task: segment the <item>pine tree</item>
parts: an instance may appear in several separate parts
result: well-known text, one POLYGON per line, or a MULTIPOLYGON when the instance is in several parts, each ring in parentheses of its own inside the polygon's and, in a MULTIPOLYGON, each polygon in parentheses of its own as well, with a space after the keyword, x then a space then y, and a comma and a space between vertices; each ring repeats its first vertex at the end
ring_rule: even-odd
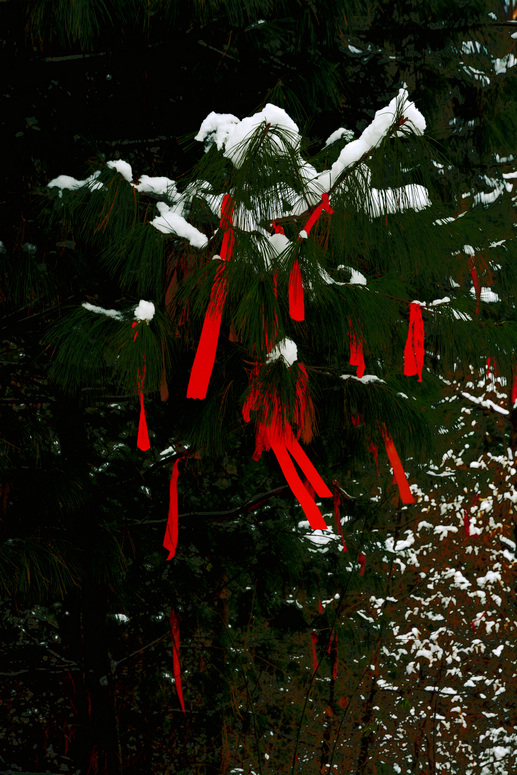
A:
MULTIPOLYGON (((226 51, 217 69, 207 63, 202 78, 208 91, 218 82, 225 101, 212 107, 244 116, 273 101, 309 132, 309 143, 284 113, 281 124, 258 118, 241 163, 234 164, 224 132, 249 126, 240 120, 218 121, 219 133, 193 172, 184 177, 132 152, 128 165, 98 163, 83 176, 97 175, 75 191, 50 188, 49 235, 25 243, 14 268, 9 242, 4 264, 13 301, 37 314, 12 336, 9 360, 19 357, 17 401, 41 403, 41 381, 47 393, 29 425, 25 407, 10 424, 9 440, 24 450, 26 470, 16 481, 12 473, 22 460, 13 446, 6 467, 8 514, 32 514, 6 542, 5 588, 34 594, 37 579, 45 596, 64 596, 75 618, 97 611, 90 628, 105 626, 104 598, 119 610, 125 585, 131 586, 125 611, 138 614, 141 577, 154 604, 141 631, 132 624, 127 655, 163 637, 171 607, 180 614, 182 681, 192 737, 185 736, 180 701, 171 691, 174 670, 168 626, 146 687, 130 674, 136 658, 144 665, 151 648, 109 672, 107 640, 87 653, 96 686, 85 684, 80 722, 87 730, 87 691, 98 692, 102 676, 128 705, 118 733, 135 766, 144 767, 128 732, 153 702, 174 718, 175 768, 260 766, 262 734, 281 716, 278 737, 264 751, 282 768, 295 767, 296 755, 315 770, 332 761, 332 740, 349 720, 351 745, 339 761, 363 768, 392 764, 375 750, 375 682, 363 666, 377 661, 378 636, 370 624, 345 626, 346 615, 357 610, 363 582, 368 595, 385 571, 375 572, 380 531, 399 524, 398 489, 391 486, 386 451, 396 449, 414 477, 422 438, 443 424, 434 408, 454 367, 468 371, 489 356, 496 359, 510 386, 514 345, 512 257, 512 63, 502 11, 494 4, 496 42, 487 40, 484 2, 427 7, 432 21, 413 3, 368 8, 297 7, 273 7, 259 27, 251 5, 240 19, 238 4, 203 5, 204 38, 226 51), (266 451, 253 463, 259 428, 273 421, 295 433, 340 507, 347 554, 338 535, 322 556, 305 550, 311 531, 277 463, 289 453, 266 451), (223 275, 226 281, 221 330, 206 400, 185 397, 213 286, 223 275), (360 139, 374 116, 395 97, 390 125, 380 142, 343 171, 341 186, 320 183, 341 154, 354 154, 350 130, 360 139), (163 541, 171 470, 179 474, 180 530, 176 555, 164 569, 163 541), (421 300, 426 350, 422 383, 402 373, 409 325, 418 356, 419 317, 413 299, 421 300), (250 90, 247 72, 233 89, 243 58, 255 68, 250 38, 257 33, 268 78, 250 90), (344 643, 355 661, 345 695, 333 677, 336 655, 335 631, 342 661, 344 643), (135 448, 141 399, 144 404, 152 449, 144 456, 135 448), (429 123, 423 136, 415 135, 404 111, 412 100, 429 123), (305 321, 291 319, 289 288, 296 316, 297 259, 302 276, 305 321), (55 502, 41 497, 55 467, 64 473, 55 502), (283 706, 276 697, 293 672, 292 653, 304 660, 283 706), (214 713, 193 722, 192 708, 208 695, 214 713), (200 249, 177 233, 188 223, 198 228, 189 235, 208 244, 200 249), (41 321, 52 323, 46 354, 40 355, 41 321), (367 370, 385 382, 357 380, 362 351, 367 370), (322 139, 340 124, 347 129, 326 147, 322 139), (309 705, 317 700, 307 728, 300 709, 309 705), (310 231, 306 224, 321 202, 325 206, 310 231), (237 680, 235 653, 250 684, 237 680), (344 602, 317 604, 347 590, 344 602), (73 586, 93 591, 81 603, 73 586), (353 736, 357 718, 362 720, 361 738, 353 736), (230 711, 236 691, 246 697, 230 711), (311 671, 313 647, 321 667, 311 671), (226 250, 227 263, 210 260, 226 250), (176 231, 160 234, 152 222, 176 231), (53 382, 46 381, 50 353, 53 382), (29 502, 28 481, 38 496, 29 502), (239 621, 241 642, 231 634, 239 621), (167 692, 158 688, 168 672, 167 692), (408 83, 407 103, 399 92, 408 83)), ((110 27, 92 23, 59 25, 71 38, 60 43, 43 29, 51 16, 39 15, 46 54, 64 54, 108 42, 88 32, 110 27)), ((156 761, 172 760, 164 721, 163 740, 149 732, 156 761)), ((92 14, 98 6, 59 4, 59 12, 92 14)), ((198 19, 195 8, 187 18, 169 15, 181 31, 198 19)), ((43 159, 48 179, 71 169, 43 159)), ((318 505, 330 527, 332 504, 317 495, 318 505)), ((302 500, 312 519, 319 519, 303 487, 302 500)), ((103 749, 115 768, 114 740, 103 749)), ((114 3, 110 16, 116 30, 121 9, 114 3)), ((75 630, 60 614, 61 633, 75 630)), ((38 17, 29 20, 33 41, 38 17)), ((95 717, 108 707, 99 699, 95 717)), ((84 658, 79 647, 68 657, 84 658)))

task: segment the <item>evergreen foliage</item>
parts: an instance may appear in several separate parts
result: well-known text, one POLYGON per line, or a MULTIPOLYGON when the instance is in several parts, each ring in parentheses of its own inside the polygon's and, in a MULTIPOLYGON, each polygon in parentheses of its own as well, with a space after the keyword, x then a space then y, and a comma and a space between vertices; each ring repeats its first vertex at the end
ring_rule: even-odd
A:
POLYGON ((1 769, 176 773, 285 772, 439 772, 510 775, 516 748, 513 652, 514 458, 517 422, 512 382, 515 364, 515 99, 513 6, 496 2, 244 2, 30 2, 0 9, 27 34, 5 42, 4 56, 14 55, 34 94, 6 85, 19 110, 2 118, 20 150, 9 179, 5 242, 1 243, 4 401, 0 567, 4 651, 1 769), (315 498, 331 531, 312 530, 270 450, 260 452, 261 426, 290 426, 335 498, 315 498), (214 367, 203 401, 185 397, 214 283, 221 293, 226 293, 214 367), (421 301, 426 349, 422 379, 404 375, 404 353, 413 300, 421 301), (179 545, 170 563, 163 548, 171 469, 178 465, 179 545), (389 124, 339 175, 327 176, 339 161, 397 95, 389 124), (402 503, 385 454, 387 434, 392 437, 409 477, 415 505, 402 503), (287 111, 256 123, 233 150, 224 132, 269 103, 287 111), (304 282, 305 320, 293 320, 289 303, 290 276, 298 260, 304 282), (211 109, 237 115, 213 137, 205 133, 204 152, 193 136, 211 109), (178 697, 169 620, 171 609, 179 618, 181 675, 186 714, 178 697), (136 449, 139 400, 145 404, 152 449, 136 449), (358 379, 352 340, 363 343, 368 378, 358 379), (297 239, 326 192, 330 199, 305 238, 297 239), (222 204, 228 193, 234 201, 230 225, 222 204), (230 230, 234 239, 229 260, 212 259, 228 250, 230 230), (154 303, 154 314, 138 312, 142 300, 154 303), (419 135, 417 109, 427 119, 426 131, 419 135), (484 376, 487 357, 498 377, 484 376))

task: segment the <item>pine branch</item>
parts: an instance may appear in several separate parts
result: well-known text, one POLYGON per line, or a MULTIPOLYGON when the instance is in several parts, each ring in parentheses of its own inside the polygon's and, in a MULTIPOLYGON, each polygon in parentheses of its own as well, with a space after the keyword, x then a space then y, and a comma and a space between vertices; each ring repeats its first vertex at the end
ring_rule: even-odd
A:
MULTIPOLYGON (((193 518, 197 519, 221 521, 234 519, 240 516, 244 513, 248 513, 259 508, 265 503, 275 496, 287 494, 291 492, 289 486, 285 485, 274 489, 268 492, 259 494, 249 501, 233 509, 225 511, 187 512, 178 515, 178 519, 193 518)), ((133 524, 163 524, 163 519, 158 520, 146 520, 133 524)), ((161 467, 161 461, 152 468, 161 467)), ((178 455, 176 458, 182 456, 178 455)))

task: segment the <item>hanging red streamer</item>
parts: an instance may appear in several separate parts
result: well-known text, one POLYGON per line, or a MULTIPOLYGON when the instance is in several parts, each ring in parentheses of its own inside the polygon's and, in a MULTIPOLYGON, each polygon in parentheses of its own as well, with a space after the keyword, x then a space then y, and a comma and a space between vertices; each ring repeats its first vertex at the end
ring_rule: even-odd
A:
POLYGON ((358 556, 358 560, 360 567, 360 576, 363 576, 365 571, 366 561, 366 556, 362 551, 358 556))
POLYGON ((365 371, 365 365, 363 349, 363 343, 361 339, 357 339, 354 330, 351 326, 349 331, 350 339, 350 365, 357 366, 356 376, 361 379, 365 371))
POLYGON ((296 321, 303 321, 305 318, 303 285, 299 259, 296 257, 292 266, 289 278, 289 284, 288 288, 289 296, 289 310, 291 318, 296 321))
POLYGON ((317 205, 315 209, 310 216, 304 228, 304 230, 308 236, 312 228, 320 216, 323 210, 330 214, 334 212, 329 203, 329 197, 328 193, 322 193, 322 201, 317 205))
POLYGON ((168 519, 166 529, 163 545, 170 553, 166 560, 171 560, 175 556, 178 540, 178 501, 177 484, 179 472, 178 467, 180 457, 174 463, 172 467, 172 473, 170 482, 169 503, 168 519))
POLYGON ((179 622, 174 609, 172 609, 169 616, 169 621, 171 633, 172 641, 173 667, 173 672, 178 698, 182 709, 185 714, 185 709, 181 681, 181 671, 179 654, 180 650, 180 637, 179 622))
MULTIPOLYGON (((296 321, 302 321, 305 319, 304 298, 303 284, 300 265, 298 257, 296 257, 291 268, 289 279, 289 310, 291 318, 296 321)), ((304 228, 305 236, 308 236, 312 228, 324 210, 331 214, 334 212, 329 203, 329 197, 327 193, 323 193, 321 201, 314 210, 310 216, 304 228)), ((299 239, 304 239, 300 235, 299 239)))
POLYGON ((318 637, 316 632, 311 632, 312 650, 312 665, 314 674, 317 670, 318 666, 318 662, 317 653, 316 649, 318 641, 318 637))
POLYGON ((234 238, 232 224, 232 217, 235 201, 228 193, 223 200, 221 210, 220 228, 224 230, 221 252, 222 263, 217 269, 206 315, 204 321, 200 339, 191 372, 187 393, 188 398, 205 399, 214 364, 222 317, 223 309, 227 294, 225 273, 226 263, 230 260, 234 244, 234 238))
POLYGON ((138 376, 138 384, 140 404, 140 411, 138 431, 137 442, 137 447, 142 451, 146 451, 150 449, 150 442, 149 438, 144 404, 143 389, 145 374, 145 368, 143 374, 138 376))
POLYGON ((517 401, 517 367, 514 367, 513 374, 512 390, 511 397, 512 408, 514 408, 517 401))
MULTIPOLYGON (((138 431, 137 440, 137 448, 144 452, 151 448, 148 433, 144 403, 145 362, 144 360, 144 366, 143 371, 138 370, 137 379, 137 383, 140 405, 140 410, 138 431)), ((136 341, 138 334, 138 323, 133 321, 132 327, 135 331, 133 341, 136 341)))
POLYGON ((412 494, 403 468, 398 454, 392 439, 384 426, 381 431, 389 460, 394 472, 394 477, 398 487, 402 502, 407 505, 416 502, 412 494))
MULTIPOLYGON (((261 389, 259 378, 260 371, 258 364, 252 372, 250 390, 242 410, 244 421, 249 422, 251 418, 251 412, 255 411, 258 415, 256 419, 256 445, 253 459, 258 460, 264 449, 273 451, 290 488, 300 504, 310 524, 313 529, 327 529, 327 526, 311 494, 307 489, 299 475, 293 461, 298 465, 312 489, 319 497, 333 497, 331 492, 300 445, 282 411, 279 396, 274 392, 264 395, 261 389)), ((311 403, 308 387, 308 374, 303 364, 299 364, 299 371, 296 386, 296 404, 294 420, 297 427, 298 436, 302 435, 311 421, 307 419, 310 414, 311 403)))
POLYGON ((424 328, 421 311, 419 303, 411 302, 410 307, 410 315, 408 335, 404 352, 404 375, 409 376, 418 375, 418 381, 422 383, 422 373, 424 358, 424 328))
POLYGON ((270 440, 270 446, 275 455, 288 484, 299 503, 312 528, 326 530, 327 526, 315 502, 305 487, 297 472, 290 456, 291 454, 309 480, 317 494, 321 497, 331 497, 332 494, 323 481, 299 444, 293 437, 288 446, 285 439, 270 440))

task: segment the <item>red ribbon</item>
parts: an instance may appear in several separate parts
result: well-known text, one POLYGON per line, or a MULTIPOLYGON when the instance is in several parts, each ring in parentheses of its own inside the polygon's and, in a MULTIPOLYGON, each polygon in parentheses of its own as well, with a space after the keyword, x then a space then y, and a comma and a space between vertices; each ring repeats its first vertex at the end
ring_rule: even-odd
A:
POLYGON ((226 262, 230 260, 234 244, 234 238, 232 226, 232 217, 235 201, 228 193, 223 200, 221 210, 220 228, 225 230, 221 250, 221 258, 223 262, 218 268, 215 276, 208 307, 204 321, 200 339, 191 372, 187 393, 187 397, 202 399, 206 397, 207 390, 214 364, 221 323, 223 309, 226 298, 226 279, 224 273, 226 262))
MULTIPOLYGON (((305 318, 303 285, 299 259, 296 257, 292 266, 289 278, 289 310, 291 318, 296 321, 303 321, 305 318)), ((321 202, 319 203, 310 216, 304 228, 307 237, 313 226, 320 216, 322 211, 325 210, 330 214, 334 212, 329 203, 329 197, 327 193, 323 193, 321 202)), ((302 236, 297 239, 302 239, 302 236)))
POLYGON ((319 598, 318 596, 318 613, 321 614, 324 612, 320 596, 319 598))
MULTIPOLYGON (((145 360, 144 363, 143 373, 139 369, 137 376, 137 382, 140 405, 140 411, 137 441, 137 448, 144 452, 150 449, 150 444, 146 419, 144 403, 144 392, 145 370, 145 360)), ((132 328, 136 328, 133 340, 136 341, 138 334, 138 322, 132 322, 132 328)))
POLYGON ((311 632, 312 650, 312 660, 313 672, 316 672, 318 667, 318 661, 316 648, 318 641, 318 637, 316 632, 311 632))
POLYGON ((422 383, 422 373, 424 357, 424 328, 421 311, 419 303, 411 302, 410 307, 410 315, 408 335, 404 352, 404 375, 411 376, 418 374, 418 381, 422 383))
POLYGON ((322 211, 325 210, 331 215, 334 211, 329 204, 329 197, 328 193, 322 193, 322 200, 317 206, 310 216, 304 228, 307 235, 309 234, 313 226, 320 216, 322 211))
POLYGON ((350 365, 357 366, 356 376, 361 379, 365 371, 365 366, 363 348, 363 342, 359 339, 357 341, 354 329, 350 328, 349 332, 350 340, 350 365))
POLYGON ((389 460, 394 472, 394 477, 397 484, 403 504, 410 504, 416 502, 412 494, 403 468, 398 454, 392 439, 384 426, 381 431, 389 460))
POLYGON ((140 404, 140 411, 138 431, 137 442, 137 447, 142 451, 146 451, 150 449, 150 442, 149 438, 145 412, 143 392, 143 386, 145 375, 145 368, 142 376, 139 371, 138 380, 138 385, 140 404))
POLYGON ((172 641, 173 667, 173 672, 178 698, 182 709, 185 714, 185 708, 181 683, 181 671, 179 655, 180 645, 180 636, 179 623, 174 609, 172 609, 169 616, 169 621, 171 633, 172 641))
MULTIPOLYGON (((311 487, 319 497, 333 497, 331 492, 302 448, 294 435, 281 410, 279 397, 275 394, 263 396, 261 392, 258 377, 260 367, 256 366, 251 376, 251 389, 242 411, 244 420, 249 423, 252 410, 267 415, 267 421, 258 417, 256 423, 256 445, 253 459, 257 461, 264 449, 272 449, 290 488, 300 504, 310 524, 313 529, 327 529, 327 526, 311 494, 306 488, 295 467, 293 460, 297 463, 311 487)), ((300 373, 296 386, 297 401, 294 421, 298 428, 298 435, 302 434, 310 400, 308 396, 308 377, 304 364, 299 364, 300 373)))
POLYGON ((276 457, 287 482, 289 486, 299 503, 312 528, 326 530, 327 526, 315 502, 301 480, 291 459, 290 454, 294 458, 304 473, 316 492, 321 497, 331 497, 332 494, 297 441, 293 436, 291 440, 284 439, 270 440, 270 446, 276 457))
POLYGON ((511 397, 512 408, 514 407, 517 400, 517 367, 514 367, 513 374, 512 390, 511 397))
POLYGON ((358 560, 360 567, 360 576, 363 576, 365 571, 366 560, 366 556, 362 551, 358 556, 358 560))
POLYGON ((177 484, 179 472, 178 469, 178 464, 181 458, 177 458, 172 467, 172 473, 170 483, 169 505, 168 518, 163 545, 170 553, 166 560, 171 560, 175 556, 178 540, 178 501, 177 484))
POLYGON ((291 318, 296 321, 303 321, 305 318, 303 285, 300 266, 298 257, 296 257, 292 266, 289 278, 289 284, 288 288, 289 296, 289 310, 291 318))

